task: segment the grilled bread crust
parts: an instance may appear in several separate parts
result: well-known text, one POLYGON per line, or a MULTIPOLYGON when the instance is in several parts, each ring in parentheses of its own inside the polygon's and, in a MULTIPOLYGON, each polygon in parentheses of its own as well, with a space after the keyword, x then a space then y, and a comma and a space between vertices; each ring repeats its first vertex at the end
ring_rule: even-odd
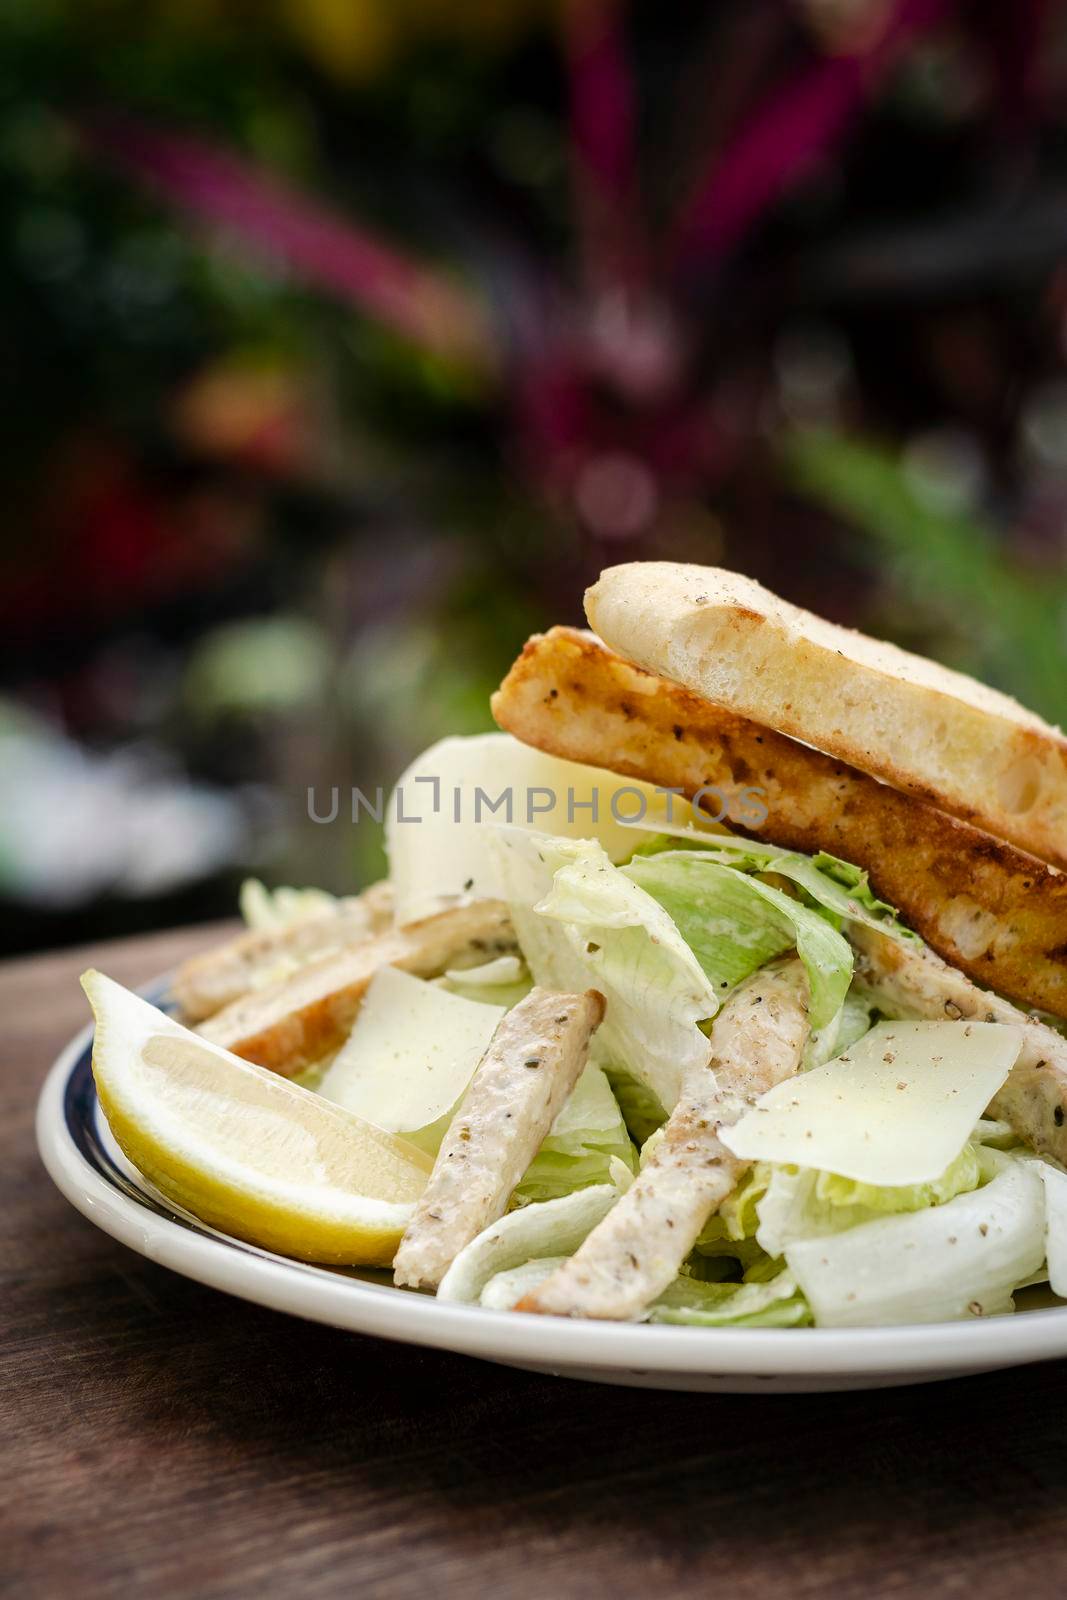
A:
POLYGON ((586 595, 587 616, 599 636, 626 659, 666 677, 732 711, 813 746, 1059 866, 1067 868, 1067 737, 1018 703, 963 674, 831 622, 783 601, 750 578, 718 568, 663 562, 638 562, 606 569, 586 595))
POLYGON ((762 827, 746 826, 739 810, 728 818, 732 830, 809 853, 825 850, 867 869, 873 887, 934 950, 978 983, 1025 1005, 1067 1016, 1067 875, 1014 846, 828 756, 729 711, 621 659, 593 636, 574 629, 556 628, 529 641, 492 701, 498 724, 528 744, 561 756, 693 795, 706 784, 732 795, 759 788, 769 815, 762 827))

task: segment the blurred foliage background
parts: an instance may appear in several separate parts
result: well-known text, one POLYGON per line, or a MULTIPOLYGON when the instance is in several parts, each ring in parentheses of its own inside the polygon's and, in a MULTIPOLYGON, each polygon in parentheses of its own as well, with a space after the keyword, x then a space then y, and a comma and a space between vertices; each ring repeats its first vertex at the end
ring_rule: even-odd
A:
POLYGON ((1055 720, 1067 720, 1067 30, 1062 6, 1040 0, 631 0, 9 0, 0 11, 0 368, 4 493, 0 621, 0 951, 226 913, 243 872, 343 889, 381 870, 375 831, 309 821, 307 788, 390 783, 410 754, 442 733, 489 727, 487 696, 529 630, 580 616, 581 588, 605 563, 654 555, 741 567, 798 601, 986 676, 1055 720))

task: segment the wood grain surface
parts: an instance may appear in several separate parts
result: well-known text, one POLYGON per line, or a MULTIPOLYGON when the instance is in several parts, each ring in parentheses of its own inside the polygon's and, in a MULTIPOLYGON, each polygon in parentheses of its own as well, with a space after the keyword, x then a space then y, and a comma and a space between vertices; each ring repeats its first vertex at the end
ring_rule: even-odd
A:
POLYGON ((36 1093, 54 1053, 87 1016, 75 976, 90 963, 129 983, 145 981, 206 940, 204 929, 11 964, 0 969, 0 1096, 3 1108, 3 1440, 0 1551, 7 1593, 30 1600, 93 1597, 413 1597, 721 1596, 739 1600, 816 1596, 1058 1596, 1067 1591, 1067 1362, 918 1388, 829 1396, 695 1396, 601 1387, 537 1376, 316 1327, 236 1301, 158 1268, 93 1229, 58 1196, 38 1163, 31 1124, 36 1093))

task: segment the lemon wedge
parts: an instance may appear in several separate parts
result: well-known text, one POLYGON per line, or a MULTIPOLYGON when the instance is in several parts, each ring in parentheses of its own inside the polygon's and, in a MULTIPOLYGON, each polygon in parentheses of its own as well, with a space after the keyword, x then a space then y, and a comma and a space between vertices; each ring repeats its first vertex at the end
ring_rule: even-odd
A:
POLYGON ((122 1152, 161 1192, 210 1225, 259 1246, 308 1261, 333 1264, 388 1265, 432 1167, 432 1159, 412 1145, 311 1092, 207 1042, 103 974, 89 970, 81 980, 93 1010, 96 1026, 92 1065, 101 1106, 122 1152))

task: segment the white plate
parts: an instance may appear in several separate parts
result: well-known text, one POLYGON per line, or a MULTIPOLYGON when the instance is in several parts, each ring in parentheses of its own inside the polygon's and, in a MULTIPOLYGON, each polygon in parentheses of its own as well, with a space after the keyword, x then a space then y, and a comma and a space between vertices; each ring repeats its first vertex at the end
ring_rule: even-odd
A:
POLYGON ((517 1367, 593 1381, 697 1391, 816 1391, 926 1382, 1067 1355, 1067 1307, 1047 1307, 981 1322, 850 1330, 703 1329, 574 1321, 446 1304, 390 1286, 386 1274, 339 1271, 297 1263, 214 1231, 161 1197, 119 1154, 99 1109, 90 1069, 91 1028, 87 1028, 63 1051, 46 1080, 38 1105, 37 1138, 44 1165, 61 1192, 96 1226, 146 1257, 197 1281, 267 1307, 356 1332, 452 1351, 517 1367))

